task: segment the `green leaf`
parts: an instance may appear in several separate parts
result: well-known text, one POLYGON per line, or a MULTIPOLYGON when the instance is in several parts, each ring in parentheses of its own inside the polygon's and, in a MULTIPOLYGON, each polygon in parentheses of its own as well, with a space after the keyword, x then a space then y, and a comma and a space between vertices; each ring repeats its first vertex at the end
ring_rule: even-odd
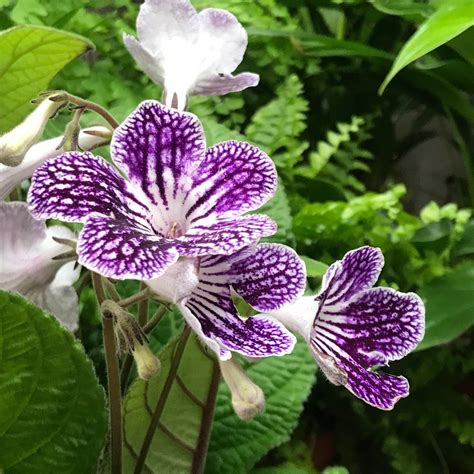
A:
POLYGON ((416 231, 411 240, 419 250, 428 250, 437 252, 441 252, 446 249, 450 242, 450 237, 452 229, 452 222, 448 219, 441 219, 440 221, 427 224, 416 231))
MULTIPOLYGON (((209 389, 218 367, 193 334, 188 341, 179 366, 177 380, 172 386, 147 458, 144 472, 163 473, 190 473, 195 467, 195 456, 203 421, 204 406, 209 405, 206 411, 213 410, 212 396, 209 389)), ((160 374, 147 382, 137 379, 130 388, 124 402, 124 433, 125 439, 124 472, 133 472, 151 417, 159 398, 170 369, 172 357, 178 340, 174 339, 159 355, 162 366, 160 374)))
POLYGON ((459 256, 471 255, 474 254, 474 220, 470 220, 466 225, 463 233, 459 241, 455 246, 453 250, 454 255, 459 256))
POLYGON ((438 47, 451 40, 469 28, 474 25, 474 2, 471 0, 451 0, 443 5, 428 19, 421 25, 419 29, 405 44, 394 62, 390 71, 384 80, 378 92, 382 94, 388 84, 398 72, 409 64, 438 47))
POLYGON ((320 277, 324 275, 328 268, 328 265, 324 264, 324 263, 305 256, 299 256, 304 262, 306 267, 307 277, 320 277))
POLYGON ((305 343, 299 342, 291 355, 283 357, 267 358, 253 364, 247 365, 247 372, 251 379, 262 388, 266 399, 266 408, 263 414, 250 421, 242 421, 234 414, 230 401, 229 389, 223 384, 220 386, 206 468, 206 473, 233 474, 245 473, 271 449, 288 440, 296 424, 304 402, 308 396, 315 379, 315 364, 305 343))
POLYGON ((424 349, 448 342, 459 336, 474 324, 474 263, 466 262, 442 277, 435 279, 424 287, 420 288, 418 292, 425 302, 426 308, 426 332, 423 340, 417 349, 424 349))
POLYGON ((107 426, 104 394, 96 379, 91 363, 85 355, 81 346, 68 331, 61 327, 57 320, 29 302, 18 294, 0 291, 0 466, 9 474, 42 474, 50 472, 73 473, 81 474, 94 472, 104 440, 107 426))
POLYGON ((29 101, 46 88, 51 80, 68 62, 94 47, 86 38, 50 28, 35 26, 19 26, 7 30, 0 33, 0 49, 2 53, 0 57, 0 81, 2 85, 2 92, 0 96, 0 132, 4 132, 16 126, 33 109, 29 101))

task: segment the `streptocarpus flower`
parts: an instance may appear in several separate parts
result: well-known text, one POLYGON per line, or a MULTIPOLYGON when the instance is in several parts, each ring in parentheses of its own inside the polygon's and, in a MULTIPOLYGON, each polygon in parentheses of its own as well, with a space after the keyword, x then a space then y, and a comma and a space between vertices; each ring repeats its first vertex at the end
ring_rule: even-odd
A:
POLYGON ((130 178, 126 181, 114 167, 103 159, 86 152, 68 152, 44 163, 34 174, 28 198, 33 215, 38 218, 54 217, 68 221, 85 223, 78 240, 79 262, 88 268, 108 277, 146 280, 161 276, 180 256, 193 257, 221 254, 230 254, 275 232, 275 223, 265 215, 242 215, 260 207, 274 194, 276 183, 276 171, 273 163, 266 154, 248 143, 232 141, 224 142, 206 149, 201 124, 193 114, 168 109, 156 101, 144 101, 114 132, 111 145, 112 159, 130 178))
MULTIPOLYGON (((290 353, 296 341, 294 336, 284 328, 282 324, 267 316, 251 316, 245 319, 240 317, 231 298, 233 291, 258 311, 272 311, 297 299, 304 290, 306 275, 304 265, 295 252, 286 246, 275 244, 260 244, 253 247, 246 248, 230 256, 212 256, 199 259, 197 263, 198 282, 191 294, 178 302, 178 306, 188 323, 205 343, 223 360, 228 360, 231 356, 231 351, 238 352, 249 357, 263 357, 290 353)), ((159 290, 159 286, 152 282, 148 282, 152 289, 159 290)))
POLYGON ((403 293, 384 287, 373 288, 385 263, 380 249, 366 246, 349 252, 339 261, 330 266, 323 278, 322 289, 316 297, 304 297, 295 303, 272 314, 288 327, 301 333, 305 338, 318 365, 330 381, 337 385, 343 385, 356 396, 375 407, 389 411, 399 399, 408 395, 410 386, 405 378, 373 370, 375 366, 385 366, 390 361, 402 358, 416 347, 424 336, 424 306, 422 301, 415 293, 403 293))
POLYGON ((65 101, 50 100, 50 98, 46 98, 16 127, 0 137, 0 164, 8 166, 16 166, 21 163, 26 153, 39 139, 43 132, 47 122, 59 109, 65 105, 65 101))
MULTIPOLYGON (((53 158, 63 153, 62 149, 58 149, 64 137, 60 136, 40 142, 34 145, 27 151, 21 164, 13 167, 0 164, 0 200, 5 199, 15 186, 19 184, 24 180, 31 177, 36 168, 49 159, 53 158)), ((102 126, 94 126, 82 130, 79 135, 79 145, 81 149, 88 150, 106 142, 105 136, 112 133, 108 129, 102 126), (90 135, 89 132, 100 134, 98 135, 90 135)))
POLYGON ((247 34, 234 15, 225 10, 210 8, 203 10, 198 14, 189 0, 145 0, 140 9, 137 21, 138 40, 124 33, 124 43, 135 60, 147 75, 156 83, 164 86, 166 105, 175 107, 182 111, 185 107, 187 95, 222 95, 258 85, 259 75, 251 73, 242 73, 236 76, 231 74, 241 62, 247 46, 247 34))
POLYGON ((19 292, 39 306, 55 315, 61 323, 72 331, 77 329, 79 310, 78 298, 72 286, 79 276, 80 268, 74 269, 74 262, 65 263, 60 260, 53 260, 53 258, 71 249, 53 240, 53 236, 68 239, 74 239, 74 233, 64 226, 52 226, 47 228, 44 222, 35 220, 29 212, 26 204, 19 202, 0 202, 0 288, 19 292))

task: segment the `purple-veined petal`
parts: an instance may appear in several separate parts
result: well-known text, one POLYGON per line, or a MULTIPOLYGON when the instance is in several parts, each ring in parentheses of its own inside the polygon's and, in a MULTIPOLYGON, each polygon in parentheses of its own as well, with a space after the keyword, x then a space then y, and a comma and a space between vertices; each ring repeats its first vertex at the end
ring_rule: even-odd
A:
POLYGON ((275 167, 271 159, 262 151, 256 147, 245 142, 230 141, 221 143, 209 148, 193 179, 193 188, 187 201, 188 207, 186 214, 186 218, 191 227, 199 223, 203 219, 214 216, 233 216, 257 209, 270 199, 276 191, 277 177, 275 167))
POLYGON ((175 246, 181 255, 194 256, 203 256, 217 254, 229 255, 240 249, 256 242, 262 237, 273 235, 276 231, 276 226, 275 222, 265 215, 250 215, 232 219, 228 219, 195 226, 186 232, 186 234, 175 241, 175 246))
POLYGON ((324 301, 324 306, 337 305, 348 301, 357 293, 374 285, 379 276, 384 264, 383 254, 379 248, 366 246, 351 251, 347 253, 342 260, 336 262, 329 267, 323 278, 322 285, 318 298, 324 301))
POLYGON ((184 227, 183 204, 192 184, 192 177, 205 155, 205 145, 203 131, 199 120, 192 114, 166 108, 158 102, 149 100, 141 103, 135 111, 115 130, 111 145, 112 156, 115 163, 123 169, 135 187, 139 187, 155 209, 154 214, 161 216, 161 221, 170 223, 176 222, 184 227))
MULTIPOLYGON (((31 177, 36 168, 46 161, 63 153, 59 148, 64 137, 61 136, 40 142, 32 146, 27 152, 22 162, 18 166, 12 167, 0 164, 0 200, 5 199, 15 186, 19 184, 24 180, 31 177)), ((94 136, 87 133, 91 131, 104 134, 110 131, 106 128, 101 126, 94 126, 80 131, 79 137, 79 147, 84 150, 88 150, 97 146, 104 142, 104 138, 98 136, 94 136)))
POLYGON ((258 74, 248 72, 244 72, 235 76, 231 74, 218 74, 199 80, 193 88, 191 92, 193 95, 214 96, 224 95, 233 92, 240 92, 250 87, 254 87, 258 85, 260 78, 258 74))
POLYGON ((55 315, 61 323, 71 330, 77 329, 79 311, 78 298, 72 286, 79 276, 79 269, 74 269, 74 262, 65 263, 52 258, 71 249, 54 241, 52 237, 59 237, 73 239, 75 234, 64 226, 54 226, 47 229, 44 221, 35 220, 29 212, 26 204, 21 202, 0 202, 0 284, 0 288, 19 292, 39 306, 55 315))
POLYGON ((223 360, 230 359, 230 351, 235 351, 250 357, 262 357, 274 355, 283 355, 291 352, 296 341, 295 337, 284 328, 280 323, 265 316, 251 317, 244 320, 240 318, 231 299, 230 290, 228 280, 229 276, 230 264, 227 258, 215 256, 201 259, 199 274, 199 284, 190 297, 183 300, 179 306, 189 324, 198 334, 219 356, 223 360))
POLYGON ((91 215, 86 221, 84 227, 79 236, 77 250, 80 263, 91 270, 105 276, 117 279, 137 279, 144 280, 156 278, 165 272, 170 265, 177 261, 178 255, 171 242, 157 235, 145 232, 141 227, 133 226, 129 221, 113 219, 97 215, 91 215))
POLYGON ((255 247, 255 251, 249 255, 245 255, 241 258, 234 258, 231 264, 231 283, 235 291, 252 306, 259 311, 267 311, 276 310, 284 305, 293 302, 303 294, 306 282, 306 273, 304 264, 295 251, 286 246, 278 244, 260 244, 255 247))
POLYGON ((28 200, 32 214, 37 218, 55 218, 73 222, 83 222, 92 213, 98 213, 105 216, 126 217, 132 220, 143 221, 148 212, 127 190, 127 183, 108 162, 87 152, 68 152, 46 162, 34 172, 31 186, 28 195, 28 200))

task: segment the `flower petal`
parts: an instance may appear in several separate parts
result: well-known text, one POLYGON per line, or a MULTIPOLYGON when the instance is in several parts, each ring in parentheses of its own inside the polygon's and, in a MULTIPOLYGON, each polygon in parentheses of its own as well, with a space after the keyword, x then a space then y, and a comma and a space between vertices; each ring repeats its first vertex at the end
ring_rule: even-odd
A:
POLYGON ((88 218, 80 235, 77 249, 80 263, 86 267, 105 276, 117 279, 153 279, 163 274, 170 265, 177 261, 178 254, 169 241, 152 233, 145 233, 141 227, 133 226, 129 221, 121 220, 114 220, 110 218, 95 215, 88 218))
POLYGON ((214 76, 210 76, 199 80, 193 88, 191 94, 196 95, 211 96, 215 95, 216 96, 224 95, 231 92, 240 92, 250 87, 254 87, 258 85, 260 78, 258 74, 248 72, 244 72, 235 76, 231 74, 217 74, 214 76))
POLYGON ((323 277, 322 288, 317 298, 323 300, 325 306, 336 305, 348 301, 359 292, 373 286, 377 280, 384 265, 384 259, 381 250, 373 247, 365 246, 346 253, 343 259, 332 264, 323 277))
POLYGON ((199 225, 192 227, 186 234, 175 241, 175 246, 181 255, 194 256, 203 256, 217 254, 229 255, 240 249, 256 242, 259 238, 269 236, 274 234, 276 230, 276 226, 275 222, 265 215, 250 215, 232 219, 228 219, 211 223, 199 225))
POLYGON ((135 111, 115 130, 111 145, 112 156, 115 163, 125 171, 132 183, 142 191, 156 209, 157 214, 168 216, 171 221, 182 223, 183 204, 192 185, 191 177, 204 157, 205 151, 205 143, 202 127, 197 117, 189 113, 168 109, 156 101, 149 100, 141 103, 135 111))
POLYGON ((163 84, 164 81, 163 72, 161 65, 160 58, 155 56, 153 53, 148 50, 134 37, 124 33, 123 38, 124 43, 129 52, 140 67, 152 80, 154 82, 158 84, 163 84))
POLYGON ((37 218, 58 218, 66 221, 77 222, 83 222, 90 213, 98 213, 108 216, 112 215, 143 220, 147 210, 127 191, 127 183, 108 162, 87 152, 68 152, 43 164, 34 174, 28 196, 28 200, 32 214, 37 218), (137 210, 131 210, 132 204, 137 210))
POLYGON ((216 216, 228 217, 242 214, 248 211, 257 209, 270 199, 275 194, 277 183, 277 176, 275 166, 270 158, 262 151, 256 147, 244 142, 228 141, 216 145, 208 149, 204 160, 200 165, 196 175, 193 179, 193 189, 187 201, 191 204, 186 213, 186 219, 192 226, 206 218, 216 216))
POLYGON ((283 355, 291 352, 296 341, 295 337, 276 321, 263 316, 251 317, 243 320, 239 317, 231 299, 228 279, 229 263, 225 257, 209 257, 201 260, 199 275, 199 284, 190 297, 183 300, 179 306, 184 316, 188 322, 198 334, 219 356, 223 360, 230 359, 230 351, 235 351, 250 357, 262 357, 274 355, 283 355))
POLYGON ((231 278, 232 286, 238 294, 257 310, 262 311, 276 310, 286 304, 294 301, 303 294, 306 282, 306 273, 304 264, 295 251, 286 246, 279 244, 258 244, 251 255, 245 255, 241 258, 234 258, 231 265, 231 278))

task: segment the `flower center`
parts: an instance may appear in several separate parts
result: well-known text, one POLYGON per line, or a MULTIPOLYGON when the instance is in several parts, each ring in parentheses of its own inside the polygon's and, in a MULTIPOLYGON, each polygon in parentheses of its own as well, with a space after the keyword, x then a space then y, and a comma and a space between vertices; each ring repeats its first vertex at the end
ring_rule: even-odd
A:
POLYGON ((184 234, 182 226, 177 222, 172 222, 174 223, 170 224, 166 233, 166 237, 169 238, 178 238, 182 236, 184 234))

